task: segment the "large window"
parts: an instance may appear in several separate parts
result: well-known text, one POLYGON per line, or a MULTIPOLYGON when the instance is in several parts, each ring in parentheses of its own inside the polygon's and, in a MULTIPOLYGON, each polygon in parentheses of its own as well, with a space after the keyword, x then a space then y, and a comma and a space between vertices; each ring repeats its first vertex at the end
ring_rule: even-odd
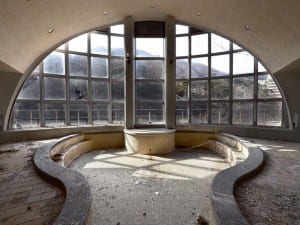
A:
POLYGON ((11 113, 10 122, 10 129, 26 129, 39 127, 98 126, 110 124, 123 125, 126 117, 132 127, 167 127, 190 125, 204 126, 209 125, 255 126, 284 127, 287 113, 282 95, 271 75, 266 69, 254 56, 231 41, 219 35, 184 25, 177 24, 175 28, 175 34, 165 27, 166 23, 162 21, 139 21, 134 24, 133 33, 128 33, 122 24, 82 34, 66 42, 45 57, 42 61, 27 78, 20 90, 11 113), (125 90, 128 101, 127 109, 132 113, 127 112, 125 117, 124 106, 125 90), (126 45, 135 47, 126 51, 125 47, 124 35, 126 35, 126 45), (131 60, 124 60, 125 53, 131 60), (130 69, 126 70, 125 65, 130 65, 130 69), (165 71, 175 71, 173 75, 165 71), (176 112, 172 108, 176 103, 176 112), (173 115, 165 115, 171 111, 173 115), (176 121, 172 118, 176 114, 176 121), (173 94, 175 89, 176 98, 173 94))
POLYGON ((255 125, 264 126, 283 126, 283 99, 277 86, 271 76, 261 64, 251 54, 227 39, 219 35, 192 28, 188 26, 178 24, 176 27, 176 121, 177 125, 193 124, 205 124, 244 125, 251 126, 255 125))
POLYGON ((106 29, 94 31, 81 35, 67 42, 48 55, 26 80, 18 96, 11 116, 10 125, 11 129, 23 129, 37 127, 58 127, 70 125, 75 126, 98 125, 111 123, 118 124, 123 124, 124 117, 124 27, 122 24, 112 26, 106 29))

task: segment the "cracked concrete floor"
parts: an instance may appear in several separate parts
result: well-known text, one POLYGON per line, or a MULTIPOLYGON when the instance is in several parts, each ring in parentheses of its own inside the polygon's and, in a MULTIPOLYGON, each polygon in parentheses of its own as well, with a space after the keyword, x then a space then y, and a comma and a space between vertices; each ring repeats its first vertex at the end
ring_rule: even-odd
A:
POLYGON ((229 167, 222 157, 210 151, 204 150, 198 150, 186 151, 182 149, 176 149, 173 153, 163 156, 150 156, 130 153, 122 149, 117 149, 113 150, 105 150, 93 151, 85 154, 73 162, 71 168, 82 173, 87 179, 91 187, 93 200, 92 213, 92 224, 129 225, 153 225, 157 224, 172 225, 182 224, 186 225, 193 224, 198 224, 197 219, 200 215, 208 220, 209 214, 209 187, 214 176, 219 171, 229 167))

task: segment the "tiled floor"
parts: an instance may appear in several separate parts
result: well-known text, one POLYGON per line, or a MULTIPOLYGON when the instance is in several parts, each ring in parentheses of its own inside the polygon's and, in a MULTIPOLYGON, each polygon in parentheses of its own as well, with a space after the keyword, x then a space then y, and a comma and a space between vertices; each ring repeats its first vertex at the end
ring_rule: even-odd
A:
POLYGON ((270 141, 255 139, 251 140, 260 144, 265 153, 266 161, 264 168, 257 176, 241 184, 237 191, 237 198, 239 205, 251 224, 260 225, 300 225, 300 147, 300 143, 291 143, 275 141, 270 141))
POLYGON ((35 171, 33 165, 33 155, 36 149, 44 143, 41 141, 37 142, 32 142, 4 145, 0 146, 0 225, 15 225, 20 224, 25 225, 33 225, 52 224, 53 219, 58 215, 62 207, 65 197, 61 190, 45 181, 41 179, 35 171))
POLYGON ((122 149, 117 150, 93 151, 82 156, 72 164, 71 168, 81 172, 85 175, 91 187, 93 199, 92 216, 92 224, 114 225, 118 224, 125 225, 155 225, 160 224, 169 225, 181 225, 198 224, 197 219, 200 215, 208 220, 209 212, 209 187, 213 177, 219 171, 229 166, 220 156, 209 151, 205 150, 200 150, 184 151, 179 149, 172 153, 164 156, 149 156, 129 153, 122 149))

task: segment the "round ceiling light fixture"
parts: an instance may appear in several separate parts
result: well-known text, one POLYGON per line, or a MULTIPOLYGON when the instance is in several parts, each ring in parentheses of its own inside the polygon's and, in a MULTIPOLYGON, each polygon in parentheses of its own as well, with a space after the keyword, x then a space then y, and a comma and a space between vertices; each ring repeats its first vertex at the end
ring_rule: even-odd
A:
POLYGON ((53 33, 54 29, 52 27, 48 29, 48 33, 53 33))
POLYGON ((104 11, 103 13, 104 15, 108 15, 109 14, 108 11, 104 11))

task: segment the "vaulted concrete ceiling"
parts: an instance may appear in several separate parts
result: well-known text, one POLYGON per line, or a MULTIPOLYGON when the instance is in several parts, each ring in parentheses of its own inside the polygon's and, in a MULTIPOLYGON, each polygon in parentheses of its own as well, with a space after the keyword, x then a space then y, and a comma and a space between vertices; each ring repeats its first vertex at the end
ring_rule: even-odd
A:
POLYGON ((163 19, 168 15, 172 15, 179 21, 222 34, 236 42, 253 53, 274 73, 299 58, 300 54, 300 0, 186 0, 67 0, 0 0, 0 59, 3 65, 7 65, 21 72, 28 70, 33 62, 39 59, 44 54, 59 43, 72 37, 79 33, 98 27, 120 22, 128 15, 132 15, 135 20, 154 19, 163 19), (50 34, 48 32, 49 28, 53 28, 54 32, 50 34), (244 29, 245 25, 249 26, 250 30, 244 29), (157 7, 149 7, 152 3, 157 7), (109 15, 103 15, 106 10, 109 15))

